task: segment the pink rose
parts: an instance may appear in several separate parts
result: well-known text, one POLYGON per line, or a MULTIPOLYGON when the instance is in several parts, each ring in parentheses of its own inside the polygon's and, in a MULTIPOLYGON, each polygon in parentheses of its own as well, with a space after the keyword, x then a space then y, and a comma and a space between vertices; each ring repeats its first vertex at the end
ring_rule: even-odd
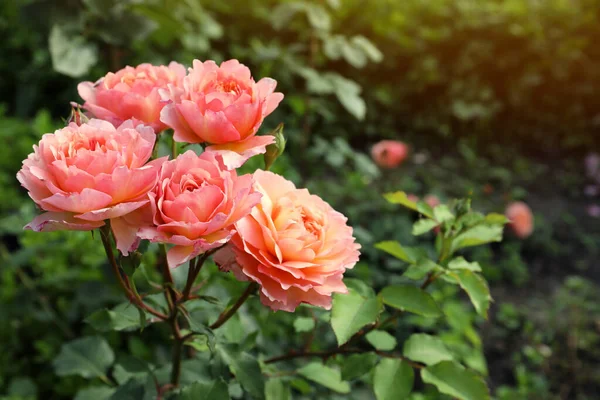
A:
POLYGON ((518 238, 524 239, 528 237, 532 234, 534 227, 533 215, 531 210, 528 205, 523 202, 517 201, 518 202, 513 202, 508 205, 505 212, 506 217, 511 221, 508 226, 518 238))
POLYGON ((407 157, 409 150, 407 145, 400 141, 384 140, 374 145, 371 152, 371 155, 376 164, 383 168, 394 168, 400 165, 407 157))
POLYGON ((293 183, 276 174, 259 170, 254 173, 256 190, 263 194, 260 204, 235 224, 237 232, 228 246, 215 255, 215 262, 225 269, 232 269, 239 279, 255 281, 261 285, 261 301, 275 310, 294 311, 299 304, 306 303, 330 309, 332 293, 346 293, 347 289, 342 280, 345 270, 353 267, 359 258, 359 244, 355 243, 351 227, 346 224, 347 219, 319 197, 311 194, 305 189, 296 189, 293 183))
POLYGON ((24 163, 16 177, 38 206, 47 212, 38 216, 24 228, 36 231, 69 230, 91 230, 104 225, 109 219, 120 251, 126 254, 136 245, 135 235, 130 234, 131 227, 124 223, 123 217, 148 203, 147 193, 156 185, 161 160, 146 164, 151 156, 156 136, 152 128, 141 125, 134 127, 133 121, 127 121, 117 128, 105 121, 94 119, 79 126, 74 122, 52 134, 45 134, 24 163))
POLYGON ((264 153, 267 145, 274 142, 273 136, 255 136, 263 120, 276 108, 283 98, 283 94, 274 92, 277 82, 270 78, 264 78, 257 82, 254 81, 248 68, 236 60, 225 61, 219 66, 213 61, 202 62, 195 59, 183 84, 183 90, 171 85, 168 91, 162 91, 164 99, 173 100, 161 111, 161 121, 175 130, 174 140, 180 142, 213 144, 206 150, 219 152, 228 168, 237 168, 254 155, 264 153))
POLYGON ((171 268, 175 267, 210 249, 220 246, 228 241, 234 232, 233 224, 246 215, 260 200, 261 194, 253 189, 253 179, 251 175, 237 176, 235 170, 229 170, 224 167, 220 156, 211 152, 206 152, 198 156, 192 151, 188 151, 175 159, 164 163, 159 175, 159 183, 150 194, 154 226, 142 227, 137 234, 141 238, 155 242, 175 244, 167 254, 168 263, 171 268))
POLYGON ((157 134, 168 127, 160 121, 160 113, 165 104, 159 94, 159 89, 166 89, 168 84, 180 87, 186 74, 185 66, 172 61, 168 66, 154 66, 150 64, 142 64, 134 68, 129 66, 114 73, 109 73, 94 84, 90 82, 83 82, 78 85, 78 93, 85 101, 84 108, 91 112, 95 117, 109 121, 117 126, 125 120, 133 118, 137 119, 152 127, 157 134))

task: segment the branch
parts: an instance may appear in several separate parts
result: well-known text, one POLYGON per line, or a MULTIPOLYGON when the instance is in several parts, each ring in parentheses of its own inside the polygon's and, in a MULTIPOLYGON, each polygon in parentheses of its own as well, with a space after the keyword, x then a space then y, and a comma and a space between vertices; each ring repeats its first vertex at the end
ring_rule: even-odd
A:
POLYGON ((100 234, 105 251, 106 254, 113 271, 120 285, 129 301, 138 307, 159 318, 162 320, 167 320, 168 316, 144 303, 140 297, 134 294, 131 288, 128 277, 121 274, 120 268, 115 259, 110 241, 110 235, 111 233, 109 225, 106 225, 100 228, 100 234))
POLYGON ((246 289, 240 297, 233 306, 229 309, 223 312, 218 318, 216 322, 210 325, 210 329, 216 329, 223 325, 226 321, 230 319, 241 306, 247 299, 256 289, 258 285, 254 282, 249 284, 246 289))
POLYGON ((190 297, 192 291, 192 287, 203 266, 205 262, 208 258, 223 246, 207 251, 201 255, 197 259, 194 265, 194 260, 190 260, 190 262, 186 284, 186 285, 182 293, 182 296, 179 300, 180 303, 187 301, 190 297))

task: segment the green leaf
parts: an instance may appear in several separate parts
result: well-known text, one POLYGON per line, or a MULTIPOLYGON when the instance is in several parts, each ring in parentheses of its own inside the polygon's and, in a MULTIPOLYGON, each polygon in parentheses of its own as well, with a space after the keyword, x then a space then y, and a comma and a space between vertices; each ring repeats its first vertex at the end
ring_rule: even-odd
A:
POLYGON ((345 358, 342 364, 341 376, 343 380, 350 380, 358 378, 362 376, 371 370, 375 365, 378 359, 376 355, 372 353, 364 353, 362 354, 354 354, 349 356, 345 358))
POLYGON ((421 258, 425 258, 426 253, 423 249, 415 247, 408 247, 402 246, 399 242, 395 241, 384 241, 376 244, 375 247, 386 252, 391 255, 399 259, 409 263, 414 263, 421 258))
MULTIPOLYGON (((129 379, 125 384, 118 386, 113 394, 108 400, 134 400, 148 398, 147 388, 145 380, 135 379, 129 379)), ((155 387, 154 392, 156 393, 155 387)), ((156 395, 153 397, 156 398, 156 395)))
POLYGON ((480 272, 482 271, 481 267, 478 262, 470 262, 466 261, 463 257, 456 257, 448 263, 448 268, 450 269, 454 269, 458 270, 462 269, 469 270, 475 272, 480 272))
POLYGON ((85 322, 91 325, 96 330, 100 332, 132 330, 137 329, 142 327, 141 324, 140 312, 137 308, 129 303, 123 303, 110 310, 105 309, 96 311, 85 319, 85 322))
POLYGON ((391 351, 396 347, 397 343, 396 338, 387 332, 379 330, 374 330, 369 332, 365 337, 372 346, 378 350, 387 351, 391 351))
POLYGON ((340 89, 336 89, 335 93, 338 100, 347 111, 360 121, 364 120, 366 113, 366 103, 359 94, 355 93, 345 93, 340 89))
POLYGON ((128 355, 121 355, 118 359, 112 374, 118 383, 122 385, 130 379, 144 377, 153 373, 151 365, 143 359, 128 355))
POLYGON ((461 287, 467 293, 477 312, 477 313, 487 319, 487 313, 492 299, 490 293, 487 283, 481 275, 469 270, 464 269, 462 270, 448 271, 447 275, 455 279, 461 287))
POLYGON ((485 221, 490 224, 495 224, 504 225, 511 221, 505 216, 505 215, 497 213, 490 213, 485 216, 485 221))
POLYGON ((503 226, 495 225, 482 225, 477 225, 462 233, 457 236, 454 239, 452 243, 452 250, 453 252, 459 249, 467 247, 476 246, 493 242, 500 242, 502 239, 503 226))
POLYGON ((402 360, 393 358, 383 358, 375 369, 373 381, 374 392, 377 400, 394 400, 405 399, 411 393, 414 382, 414 373, 412 367, 402 360))
POLYGON ((431 365, 436 364, 442 361, 453 360, 454 358, 452 354, 439 337, 423 334, 413 334, 405 342, 403 348, 403 355, 411 360, 423 363, 427 365, 431 365))
POLYGON ((346 342, 365 325, 375 322, 382 309, 382 305, 378 297, 366 297, 355 291, 351 287, 348 294, 335 294, 333 298, 333 302, 331 314, 331 324, 337 339, 339 346, 346 342))
POLYGON ((434 219, 434 213, 432 207, 423 201, 414 202, 410 200, 405 192, 401 191, 396 191, 398 192, 393 192, 384 194, 384 198, 389 202, 393 204, 399 204, 412 210, 416 211, 430 219, 434 219))
POLYGON ((181 400, 223 400, 230 399, 227 383, 221 379, 208 382, 197 382, 183 389, 178 399, 181 400))
POLYGON ((305 11, 309 21, 310 25, 315 29, 324 30, 326 31, 330 29, 331 23, 331 19, 329 14, 325 8, 319 5, 306 3, 305 11))
POLYGON ((291 400, 291 394, 290 387, 284 383, 283 379, 277 378, 267 380, 265 387, 265 396, 266 400, 291 400))
POLYGON ((228 364, 229 368, 243 388, 251 395, 255 398, 262 399, 264 398, 264 379, 258 361, 252 356, 245 352, 240 352, 230 345, 218 345, 218 349, 224 361, 228 364))
POLYGON ((436 221, 431 219, 422 218, 415 222, 412 229, 412 235, 417 236, 421 235, 430 231, 434 228, 440 224, 436 221))
POLYGON ((139 251, 135 251, 126 256, 119 256, 119 263, 126 275, 130 277, 134 274, 136 270, 140 265, 142 259, 142 255, 139 251))
POLYGON ((404 310, 427 317, 439 317, 442 313, 435 301, 428 293, 421 289, 414 286, 406 285, 396 285, 385 287, 380 293, 385 304, 398 309, 404 310))
POLYGON ((462 400, 490 400, 489 391, 483 379, 473 372, 465 369, 458 363, 451 361, 444 361, 421 370, 421 376, 424 382, 436 386, 440 392, 462 400))
POLYGON ((437 205, 433 210, 435 220, 441 223, 451 220, 455 218, 451 211, 449 210, 448 206, 444 205, 437 205))
POLYGON ((52 362, 55 372, 58 376, 77 375, 87 378, 100 378, 106 381, 106 372, 115 360, 113 351, 108 344, 102 337, 96 336, 91 336, 74 340, 62 345, 61 350, 57 357, 52 362))
POLYGON ((298 317, 294 322, 294 327, 296 332, 309 332, 314 329, 315 325, 315 321, 313 318, 309 317, 298 317))
POLYGON ((335 94, 338 100, 346 110, 359 120, 363 120, 366 114, 366 104, 360 95, 361 87, 355 82, 335 73, 327 73, 325 74, 331 83, 335 94))
POLYGON ((426 276, 432 271, 441 271, 442 267, 430 260, 426 258, 422 258, 415 264, 411 264, 403 274, 404 277, 415 280, 419 280, 424 278, 426 276))
POLYGON ((115 391, 115 389, 107 386, 91 386, 93 387, 88 387, 78 391, 74 399, 75 400, 108 400, 112 395, 115 391))
POLYGON ((54 70, 65 75, 75 78, 85 75, 97 61, 97 49, 95 45, 87 42, 84 37, 78 34, 69 34, 61 25, 57 24, 52 27, 49 37, 49 48, 54 70))
POLYGON ((361 49, 373 62, 378 63, 383 60, 383 55, 379 49, 369 40, 365 37, 361 35, 356 35, 351 38, 351 43, 356 47, 361 49))
POLYGON ((310 380, 320 384, 330 389, 339 393, 349 393, 350 389, 350 386, 348 382, 342 381, 340 371, 336 369, 326 366, 318 362, 311 362, 297 371, 299 374, 310 380))

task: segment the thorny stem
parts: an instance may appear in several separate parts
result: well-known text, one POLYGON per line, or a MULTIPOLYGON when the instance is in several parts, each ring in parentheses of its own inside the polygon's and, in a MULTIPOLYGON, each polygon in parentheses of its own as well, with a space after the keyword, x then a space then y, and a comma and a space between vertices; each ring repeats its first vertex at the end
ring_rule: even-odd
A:
POLYGON ((166 321, 169 317, 161 312, 145 304, 141 298, 132 291, 131 286, 129 282, 129 278, 121 273, 120 268, 116 261, 110 240, 111 231, 109 225, 106 225, 100 228, 100 234, 106 255, 119 284, 120 285, 129 301, 138 307, 159 318, 166 321))
POLYGON ((230 319, 241 306, 247 299, 257 288, 257 284, 253 282, 253 283, 249 284, 247 288, 232 307, 222 313, 218 318, 216 322, 210 325, 210 329, 217 329, 230 319))

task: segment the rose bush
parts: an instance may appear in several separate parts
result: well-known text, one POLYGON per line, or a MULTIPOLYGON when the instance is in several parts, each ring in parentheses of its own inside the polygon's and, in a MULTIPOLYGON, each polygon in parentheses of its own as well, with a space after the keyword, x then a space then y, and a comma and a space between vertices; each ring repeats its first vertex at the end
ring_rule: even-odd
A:
MULTIPOLYGON (((194 399, 208 397, 219 399, 238 398, 285 399, 293 384, 288 378, 296 374, 342 394, 350 393, 350 385, 371 385, 378 400, 407 398, 414 386, 414 370, 421 370, 421 380, 446 394, 463 399, 490 399, 483 379, 461 365, 479 356, 479 351, 461 347, 455 354, 446 348, 441 338, 419 333, 411 335, 400 348, 393 324, 404 311, 426 318, 442 317, 438 299, 461 288, 467 292, 478 314, 486 318, 491 299, 479 265, 453 253, 463 248, 500 240, 505 217, 471 212, 470 201, 455 201, 451 206, 441 205, 434 195, 425 196, 426 206, 413 202, 418 199, 403 192, 386 194, 386 199, 422 214, 412 227, 414 235, 437 231, 435 251, 404 246, 392 240, 375 245, 408 265, 402 278, 376 291, 361 279, 343 280, 360 259, 359 246, 345 217, 322 199, 269 170, 286 146, 281 123, 272 136, 255 136, 264 118, 276 108, 284 95, 274 92, 276 82, 266 77, 254 83, 249 70, 235 59, 218 64, 196 60, 186 77, 179 63, 156 67, 146 64, 107 75, 97 86, 87 82, 78 85, 87 110, 96 117, 86 122, 77 108, 70 117, 74 122, 52 134, 45 134, 16 176, 43 212, 25 227, 36 231, 98 229, 109 266, 129 302, 91 314, 85 321, 99 332, 143 330, 147 325, 161 323, 169 329, 155 330, 171 343, 172 357, 166 366, 162 347, 139 358, 116 356, 101 335, 78 338, 62 346, 52 364, 57 375, 80 375, 107 384, 90 386, 77 394, 76 399, 101 398, 194 399), (282 312, 268 317, 253 304, 242 307, 258 291, 261 302, 275 311, 310 313, 311 318, 300 317, 279 325, 282 312), (310 332, 301 349, 280 348, 277 336, 296 332, 310 332), (251 156, 264 152, 265 169, 240 176, 236 170, 251 156), (434 298, 425 290, 435 282, 457 286, 434 298), (330 361, 294 365, 291 360, 317 356, 330 361), (278 370, 272 364, 287 361, 294 368, 278 370), (275 336, 260 330, 266 323, 274 327, 275 336), (260 364, 250 349, 262 347, 260 364), (179 149, 193 143, 203 144, 180 154, 179 149), (173 135, 155 135, 166 127, 174 129, 173 135), (320 335, 323 321, 334 334, 320 335), (372 370, 372 382, 359 378, 372 370), (172 157, 157 157, 170 147, 172 157), (232 271, 237 280, 220 271, 232 271), (210 256, 218 267, 206 263, 210 256), (113 251, 113 239, 120 254, 113 251), (417 286, 409 280, 422 280, 417 286)), ((381 143, 374 148, 374 157, 383 167, 395 167, 407 156, 407 147, 399 142, 381 143)), ((470 321, 461 317, 460 329, 478 340, 470 321)), ((354 277, 365 276, 366 268, 354 277)))

